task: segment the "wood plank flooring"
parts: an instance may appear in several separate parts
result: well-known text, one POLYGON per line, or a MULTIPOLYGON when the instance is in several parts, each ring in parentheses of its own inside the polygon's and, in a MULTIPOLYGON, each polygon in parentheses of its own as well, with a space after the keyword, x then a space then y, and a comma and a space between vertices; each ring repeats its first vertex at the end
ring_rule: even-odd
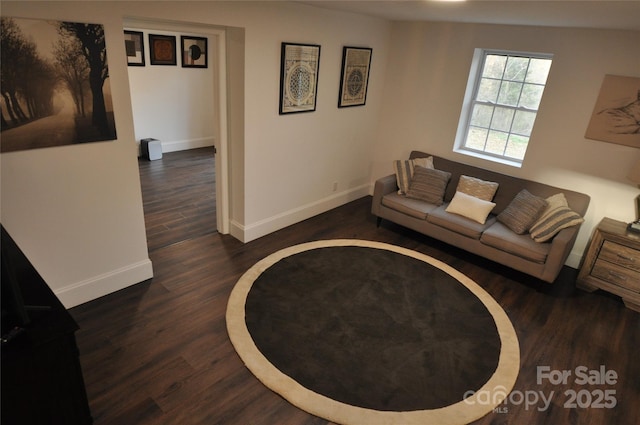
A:
POLYGON ((139 163, 141 182, 143 189, 143 202, 149 251, 152 251, 188 238, 216 231, 214 147, 201 148, 164 154, 163 159, 150 161, 140 158, 139 163))
POLYGON ((636 357, 640 343, 640 314, 626 309, 618 298, 598 291, 590 294, 574 289, 575 270, 567 269, 558 283, 549 285, 389 223, 378 228, 369 211, 371 197, 361 199, 246 244, 211 230, 215 222, 214 205, 203 206, 212 195, 213 159, 211 152, 200 151, 165 154, 162 162, 140 163, 151 259, 155 278, 77 307, 70 310, 80 327, 77 337, 90 405, 96 424, 181 424, 322 425, 330 423, 300 410, 263 386, 244 366, 228 340, 225 324, 226 300, 234 284, 245 270, 262 258, 282 248, 307 241, 334 238, 360 238, 395 244, 430 255, 460 270, 486 289, 505 309, 516 329, 521 346, 521 371, 512 394, 513 399, 474 423, 479 424, 640 424, 640 364, 636 357), (601 365, 618 373, 615 385, 577 384, 575 368, 599 369, 601 365), (613 408, 566 407, 574 390, 583 406, 598 400, 601 390, 612 390, 617 404, 613 408), (572 371, 566 383, 537 382, 537 367, 572 371), (171 183, 167 170, 180 170, 182 182, 179 187, 161 186, 156 182, 171 183), (541 400, 534 404, 534 393, 551 399, 547 408, 541 400), (532 402, 527 406, 518 395, 532 402))

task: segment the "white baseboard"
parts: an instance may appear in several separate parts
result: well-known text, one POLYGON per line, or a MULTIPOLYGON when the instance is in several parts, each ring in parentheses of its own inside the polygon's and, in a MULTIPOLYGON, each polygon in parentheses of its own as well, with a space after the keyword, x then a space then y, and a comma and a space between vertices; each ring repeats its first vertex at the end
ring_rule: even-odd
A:
MULTIPOLYGON (((205 137, 207 138, 190 139, 186 140, 166 141, 161 141, 162 152, 164 153, 180 151, 205 147, 214 146, 215 144, 215 137, 205 137)), ((141 157, 142 155, 141 149, 141 145, 142 144, 138 143, 138 156, 141 157)))
POLYGON ((578 252, 572 251, 569 255, 566 262, 565 261, 565 265, 575 269, 579 269, 582 259, 582 253, 578 252))
POLYGON ((161 141, 162 151, 166 153, 171 152, 193 149, 199 148, 203 147, 214 146, 216 140, 212 137, 205 137, 207 138, 191 139, 187 140, 167 141, 161 141))
MULTIPOLYGON (((230 234, 241 242, 246 243, 263 236, 337 207, 367 195, 372 195, 373 185, 367 184, 332 196, 277 215, 247 226, 230 219, 230 234)), ((581 252, 571 252, 565 264, 571 268, 579 269, 582 258, 581 252)))
POLYGON ((63 287, 54 291, 56 295, 62 303, 67 309, 95 299, 151 278, 153 277, 153 270, 151 260, 145 260, 77 283, 63 287))
POLYGON ((369 195, 370 184, 366 184, 328 197, 276 215, 252 224, 244 225, 231 220, 230 225, 230 234, 242 242, 246 243, 291 225, 307 219, 365 196, 369 195))

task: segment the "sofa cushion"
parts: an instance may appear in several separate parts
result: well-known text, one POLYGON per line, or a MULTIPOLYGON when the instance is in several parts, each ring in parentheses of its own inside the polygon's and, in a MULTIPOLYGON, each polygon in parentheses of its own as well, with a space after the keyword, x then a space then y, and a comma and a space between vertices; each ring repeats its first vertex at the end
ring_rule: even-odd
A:
POLYGON ((473 220, 481 224, 484 224, 489 214, 495 206, 495 203, 490 202, 467 194, 462 192, 456 192, 456 193, 446 209, 447 212, 454 213, 473 220))
POLYGON ((532 194, 525 189, 522 189, 505 209, 497 216, 497 220, 505 225, 514 232, 519 235, 527 232, 540 215, 547 205, 546 200, 532 194))
POLYGON ((481 242, 487 245, 518 256, 537 263, 545 263, 551 244, 549 243, 537 243, 530 238, 529 235, 518 235, 502 223, 497 222, 484 231, 480 239, 481 242))
POLYGON ((396 177, 396 181, 399 189, 399 194, 406 194, 408 190, 414 171, 414 166, 420 166, 433 169, 433 157, 430 157, 405 160, 397 160, 393 161, 393 166, 396 177))
POLYGON ((427 203, 419 200, 408 198, 395 192, 383 196, 382 201, 381 201, 384 206, 416 218, 424 220, 428 214, 439 206, 427 203))
POLYGON ((480 239, 483 232, 496 221, 495 216, 490 216, 483 225, 478 222, 460 215, 448 212, 447 211, 448 204, 445 204, 429 212, 427 216, 427 221, 431 223, 455 232, 474 239, 480 239))
POLYGON ((499 186, 498 182, 492 182, 461 174, 456 191, 464 193, 486 201, 492 201, 493 198, 499 186))
POLYGON ((407 198, 418 199, 433 204, 438 205, 442 204, 446 187, 451 177, 451 173, 445 171, 416 166, 414 172, 407 194, 407 198))

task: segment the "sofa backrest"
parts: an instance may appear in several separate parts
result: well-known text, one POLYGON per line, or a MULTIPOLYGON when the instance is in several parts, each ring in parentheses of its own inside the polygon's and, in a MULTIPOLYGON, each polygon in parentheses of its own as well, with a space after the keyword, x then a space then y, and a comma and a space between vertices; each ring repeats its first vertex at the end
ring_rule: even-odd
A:
POLYGON ((454 196, 461 174, 485 180, 500 183, 493 201, 496 205, 492 212, 497 215, 506 208, 509 204, 522 189, 526 189, 534 195, 545 198, 556 194, 560 192, 564 193, 570 208, 582 216, 586 213, 590 200, 588 195, 573 191, 507 175, 460 163, 419 151, 411 151, 410 159, 433 156, 435 169, 451 172, 451 179, 447 186, 445 194, 445 202, 449 202, 454 196))

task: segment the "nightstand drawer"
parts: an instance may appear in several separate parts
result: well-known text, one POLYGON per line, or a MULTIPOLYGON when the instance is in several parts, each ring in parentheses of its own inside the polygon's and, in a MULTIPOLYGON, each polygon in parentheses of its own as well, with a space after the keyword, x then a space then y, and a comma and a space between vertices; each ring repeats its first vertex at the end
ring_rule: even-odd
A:
POLYGON ((609 241, 604 241, 600 254, 598 255, 598 259, 602 259, 623 267, 628 268, 640 272, 640 251, 609 241))
POLYGON ((625 288, 640 293, 640 273, 608 262, 601 259, 598 259, 595 264, 591 273, 592 276, 605 281, 625 288))

